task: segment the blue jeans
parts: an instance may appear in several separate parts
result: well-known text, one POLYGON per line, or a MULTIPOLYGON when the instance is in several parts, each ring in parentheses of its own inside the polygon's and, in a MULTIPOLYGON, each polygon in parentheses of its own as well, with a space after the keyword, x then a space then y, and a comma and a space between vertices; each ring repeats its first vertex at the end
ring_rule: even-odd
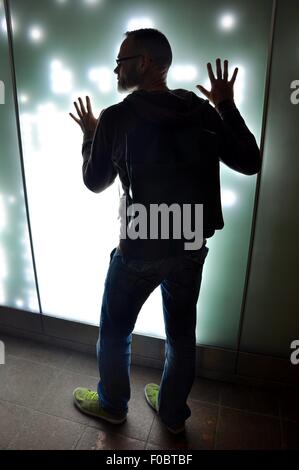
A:
POLYGON ((128 411, 128 404, 130 397, 130 374, 132 334, 138 314, 142 306, 153 290, 161 284, 164 320, 166 336, 164 368, 158 398, 158 413, 165 424, 172 427, 181 426, 191 414, 187 401, 195 376, 196 342, 196 308, 201 282, 204 260, 209 250, 204 244, 198 252, 187 251, 183 256, 155 261, 127 260, 116 247, 110 254, 110 263, 106 279, 102 302, 99 339, 97 343, 97 354, 100 377, 98 392, 102 407, 116 416, 123 417, 128 411))

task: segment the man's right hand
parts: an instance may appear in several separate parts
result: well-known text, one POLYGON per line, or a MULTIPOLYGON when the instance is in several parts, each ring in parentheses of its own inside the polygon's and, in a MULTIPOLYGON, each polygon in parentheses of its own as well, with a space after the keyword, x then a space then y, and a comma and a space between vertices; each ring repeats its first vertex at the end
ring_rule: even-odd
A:
POLYGON ((218 58, 216 61, 216 66, 217 78, 215 78, 212 68, 211 63, 207 63, 207 68, 209 76, 211 83, 211 91, 206 90, 203 86, 199 85, 196 86, 209 100, 211 102, 216 106, 222 101, 227 100, 232 100, 233 102, 234 97, 233 88, 238 71, 238 68, 235 68, 233 75, 230 81, 228 81, 228 61, 224 59, 224 68, 223 79, 222 77, 221 60, 218 58))

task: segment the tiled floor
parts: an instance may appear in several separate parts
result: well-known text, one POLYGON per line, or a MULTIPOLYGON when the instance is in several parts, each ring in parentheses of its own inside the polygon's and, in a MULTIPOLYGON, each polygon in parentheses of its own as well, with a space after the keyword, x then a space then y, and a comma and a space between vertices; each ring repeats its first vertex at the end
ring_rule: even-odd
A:
POLYGON ((115 426, 89 417, 79 412, 74 406, 72 400, 72 390, 78 386, 97 387, 98 375, 95 357, 84 354, 0 334, 0 339, 5 342, 6 352, 6 363, 0 367, 0 449, 104 449, 109 450, 130 449, 274 449, 299 448, 299 419, 298 392, 286 388, 282 391, 261 389, 197 378, 189 398, 189 405, 193 414, 187 421, 185 434, 179 437, 169 434, 154 412, 146 403, 143 393, 144 385, 149 382, 160 382, 161 370, 133 366, 131 375, 132 393, 127 421, 120 425, 115 426))

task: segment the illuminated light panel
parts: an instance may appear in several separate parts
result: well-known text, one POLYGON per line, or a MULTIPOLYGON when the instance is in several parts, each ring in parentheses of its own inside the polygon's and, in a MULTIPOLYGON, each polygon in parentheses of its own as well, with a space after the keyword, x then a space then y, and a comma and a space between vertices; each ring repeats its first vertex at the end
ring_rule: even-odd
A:
MULTIPOLYGON (((5 16, 3 16, 0 21, 1 25, 1 30, 5 33, 7 33, 7 29, 6 20, 5 16)), ((16 33, 17 31, 17 24, 14 18, 11 19, 13 33, 16 33)))
POLYGON ((4 203, 4 199, 2 195, 0 193, 0 231, 4 229, 7 224, 6 212, 4 203))
POLYGON ((35 42, 36 42, 40 41, 43 37, 43 32, 41 28, 37 26, 32 26, 29 31, 29 35, 30 39, 31 39, 35 42))
POLYGON ((236 22, 235 16, 231 14, 224 14, 219 20, 219 24, 222 30, 231 30, 235 26, 236 22))
POLYGON ((16 197, 12 195, 10 196, 8 196, 7 199, 9 204, 13 204, 16 203, 16 197))
POLYGON ((245 71, 244 67, 237 64, 230 65, 229 63, 229 79, 230 79, 233 72, 236 67, 238 67, 238 71, 234 87, 234 100, 237 106, 238 106, 243 102, 244 98, 245 78, 245 71))
POLYGON ((0 246, 0 280, 7 278, 8 271, 5 254, 4 250, 2 246, 0 246))
POLYGON ((5 17, 2 17, 1 20, 1 27, 2 31, 6 33, 7 31, 6 21, 5 17))
POLYGON ((88 72, 88 76, 91 81, 97 84, 98 88, 101 92, 106 93, 112 90, 113 76, 112 71, 107 67, 100 67, 98 68, 93 68, 88 72))
POLYGON ((191 65, 175 65, 171 67, 170 71, 170 75, 173 80, 178 81, 185 81, 185 82, 189 81, 193 81, 197 76, 197 70, 195 66, 191 65))
POLYGON ((146 17, 143 17, 139 18, 133 18, 128 21, 127 25, 127 29, 130 31, 139 29, 144 28, 152 28, 154 27, 154 23, 153 22, 150 18, 146 17))
POLYGON ((99 3, 99 0, 84 0, 86 4, 90 5, 94 5, 99 3))
POLYGON ((237 198, 236 194, 234 191, 230 190, 223 189, 222 191, 221 189, 221 197, 222 205, 225 207, 230 207, 234 205, 235 205, 237 198))
POLYGON ((3 286, 0 285, 0 304, 3 305, 6 303, 5 291, 4 290, 3 286))
POLYGON ((71 71, 65 68, 60 61, 55 59, 52 62, 50 66, 51 68, 51 88, 53 93, 60 94, 67 94, 72 90, 73 86, 72 82, 73 78, 71 71))

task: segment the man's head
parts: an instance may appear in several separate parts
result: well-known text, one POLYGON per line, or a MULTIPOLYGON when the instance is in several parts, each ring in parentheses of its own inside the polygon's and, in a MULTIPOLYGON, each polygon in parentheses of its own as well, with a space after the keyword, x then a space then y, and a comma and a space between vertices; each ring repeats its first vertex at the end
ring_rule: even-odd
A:
POLYGON ((119 62, 114 71, 118 77, 118 91, 124 91, 142 89, 148 90, 155 89, 167 89, 166 82, 167 73, 172 61, 172 54, 171 47, 166 37, 159 31, 155 29, 148 28, 125 32, 126 38, 121 45, 118 56, 119 62), (120 60, 126 58, 128 60, 120 60))

